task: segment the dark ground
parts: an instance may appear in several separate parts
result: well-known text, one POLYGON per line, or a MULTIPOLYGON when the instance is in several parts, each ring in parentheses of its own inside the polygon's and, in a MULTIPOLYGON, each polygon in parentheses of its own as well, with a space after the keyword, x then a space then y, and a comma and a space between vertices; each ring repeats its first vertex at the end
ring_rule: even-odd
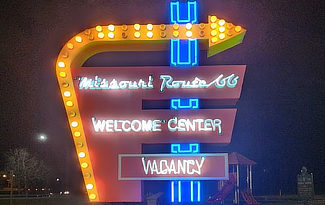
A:
MULTIPOLYGON (((112 204, 119 205, 144 205, 147 203, 105 203, 107 204, 102 203, 98 203, 92 204, 87 202, 83 197, 69 196, 63 197, 40 198, 18 199, 13 200, 13 205, 114 205, 112 204)), ((258 197, 260 203, 267 205, 306 205, 301 201, 297 200, 297 196, 287 196, 279 197, 270 196, 266 197, 258 197)), ((325 205, 325 196, 316 196, 315 200, 309 202, 309 205, 325 205)), ((0 205, 10 205, 10 199, 0 199, 0 205)), ((226 201, 225 205, 231 205, 232 203, 226 201)), ((194 204, 197 205, 204 205, 205 203, 194 204)), ((212 203, 208 205, 213 205, 212 203)))

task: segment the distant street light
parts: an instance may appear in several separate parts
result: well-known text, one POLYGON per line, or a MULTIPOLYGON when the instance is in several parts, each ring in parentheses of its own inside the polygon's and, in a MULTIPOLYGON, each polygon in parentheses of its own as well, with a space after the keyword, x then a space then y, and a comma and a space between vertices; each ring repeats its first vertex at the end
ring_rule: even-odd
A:
POLYGON ((38 136, 38 140, 41 142, 43 142, 47 141, 47 136, 43 134, 42 134, 38 136))
POLYGON ((7 175, 5 174, 2 175, 3 178, 7 178, 7 175))

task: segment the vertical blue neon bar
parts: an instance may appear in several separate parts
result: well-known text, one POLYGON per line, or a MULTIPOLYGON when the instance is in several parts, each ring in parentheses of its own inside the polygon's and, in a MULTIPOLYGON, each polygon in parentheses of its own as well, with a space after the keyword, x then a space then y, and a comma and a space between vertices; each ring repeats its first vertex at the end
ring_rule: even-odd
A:
POLYGON ((178 202, 179 202, 183 201, 181 200, 182 196, 181 191, 181 181, 178 181, 178 202))
POLYGON ((197 181, 197 201, 200 202, 200 201, 201 197, 200 199, 201 192, 201 188, 200 181, 197 181))
MULTIPOLYGON (((174 67, 189 67, 198 65, 198 39, 188 39, 190 40, 184 39, 185 40, 177 39, 171 39, 170 44, 170 65, 174 67)), ((192 0, 188 0, 190 1, 184 2, 174 1, 170 2, 170 23, 173 24, 177 23, 178 24, 183 24, 190 23, 194 24, 199 22, 198 21, 197 2, 192 0)))
MULTIPOLYGON (((198 65, 198 39, 171 39, 170 44, 170 66, 175 67, 190 67, 198 65)), ((183 24, 190 23, 194 24, 198 23, 198 13, 197 2, 194 0, 188 0, 187 2, 173 1, 170 2, 170 24, 183 24)), ((201 192, 200 187, 200 181, 171 181, 171 202, 200 202, 200 196, 201 192), (190 196, 188 196, 188 190, 190 190, 190 196), (179 185, 175 188, 175 184, 179 185), (198 190, 195 193, 195 188, 198 190), (194 193, 198 196, 196 198, 194 193), (175 198, 177 195, 177 201, 175 198)), ((171 144, 171 153, 182 154, 199 153, 199 144, 195 143, 189 143, 187 144, 171 144)), ((190 107, 190 102, 188 106, 182 106, 181 100, 176 101, 171 100, 171 109, 199 109, 199 99, 195 100, 190 107)), ((185 99, 186 100, 191 100, 189 99, 185 99)))
MULTIPOLYGON (((200 181, 171 181, 171 202, 176 202, 174 201, 183 202, 200 202, 200 193, 201 195, 200 186, 200 181), (177 189, 174 188, 174 184, 177 184, 177 189), (175 196, 177 196, 177 200, 175 200, 175 196)), ((178 154, 190 154, 199 153, 200 151, 200 145, 197 143, 174 143, 176 144, 171 144, 171 153, 178 154)))
POLYGON ((174 202, 175 201, 174 196, 174 181, 172 181, 171 184, 171 202, 174 202))
POLYGON ((191 202, 193 202, 193 194, 194 196, 193 191, 193 181, 190 182, 191 186, 191 202))

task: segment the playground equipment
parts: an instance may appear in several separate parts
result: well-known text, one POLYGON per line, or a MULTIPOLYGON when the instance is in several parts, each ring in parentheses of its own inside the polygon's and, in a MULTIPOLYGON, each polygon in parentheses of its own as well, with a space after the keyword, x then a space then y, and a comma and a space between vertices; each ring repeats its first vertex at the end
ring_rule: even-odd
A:
POLYGON ((252 166, 256 164, 257 163, 253 161, 238 153, 234 152, 229 155, 228 161, 230 170, 229 176, 229 180, 224 183, 222 180, 221 184, 223 184, 223 185, 220 191, 208 199, 207 202, 212 203, 222 203, 230 193, 234 190, 234 204, 239 204, 240 200, 240 195, 241 195, 244 201, 248 204, 259 204, 254 197, 252 193, 252 166), (246 188, 241 191, 240 190, 240 166, 246 166, 247 173, 246 176, 246 188))
POLYGON ((252 205, 257 204, 261 204, 257 201, 256 200, 252 194, 252 192, 248 189, 244 190, 243 190, 240 192, 242 197, 246 203, 251 205, 252 203, 252 205))
POLYGON ((236 184, 236 173, 230 173, 229 176, 229 180, 225 183, 220 191, 214 195, 209 198, 208 201, 210 203, 222 203, 225 199, 232 191, 235 188, 236 184))

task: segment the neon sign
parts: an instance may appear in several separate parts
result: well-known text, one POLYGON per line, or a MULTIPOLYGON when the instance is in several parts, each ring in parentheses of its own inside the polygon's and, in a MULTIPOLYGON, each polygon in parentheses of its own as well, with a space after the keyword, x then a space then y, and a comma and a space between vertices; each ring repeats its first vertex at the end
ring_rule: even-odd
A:
MULTIPOLYGON (((126 158, 121 157, 121 169, 118 169, 118 158, 121 154, 133 154, 141 153, 141 144, 146 143, 189 143, 193 142, 226 144, 230 143, 236 113, 236 109, 209 110, 191 109, 196 107, 201 108, 198 104, 199 100, 208 99, 217 100, 219 104, 235 105, 240 96, 246 66, 198 66, 198 45, 202 45, 201 49, 207 48, 208 57, 214 55, 241 43, 246 32, 244 28, 213 16, 208 16, 208 23, 197 23, 197 3, 191 0, 187 4, 172 2, 170 6, 172 24, 99 25, 85 30, 72 37, 63 47, 56 62, 56 73, 82 173, 90 202, 141 202, 141 180, 157 179, 156 175, 149 177, 143 174, 142 156, 139 157, 140 177, 129 175, 123 167, 132 165, 131 160, 129 165, 122 162, 126 158), (108 51, 159 51, 169 49, 171 50, 170 61, 171 67, 152 67, 86 68, 80 67, 85 60, 97 53, 108 51), (171 104, 174 110, 153 110, 144 106, 145 102, 153 103, 158 100, 185 99, 198 99, 187 106, 181 101, 175 101, 171 104), (191 112, 175 111, 177 107, 191 112), (191 69, 182 69, 190 65, 191 69), (184 9, 188 11, 185 16, 184 9), (124 133, 122 138, 119 133, 124 133)), ((181 192, 185 190, 180 181, 181 176, 160 176, 158 179, 173 180, 171 188, 175 190, 173 201, 183 202, 185 199, 181 192)), ((193 177, 183 177, 188 180, 226 179, 226 168, 222 166, 218 176, 204 176, 203 172, 210 159, 207 155, 201 169, 201 178, 193 177)), ((201 183, 197 181, 190 181, 191 195, 191 201, 200 201, 200 191, 201 183), (193 194, 196 188, 197 197, 193 194)), ((188 165, 192 164, 193 156, 189 156, 192 158, 182 160, 188 165)), ((218 165, 226 164, 226 157, 221 157, 218 165)), ((180 156, 173 156, 174 160, 180 156)))
POLYGON ((165 159, 155 160, 146 160, 143 156, 142 161, 142 163, 144 171, 146 175, 155 175, 153 174, 160 175, 172 174, 176 175, 180 174, 189 175, 196 175, 200 176, 201 175, 201 171, 205 158, 203 157, 200 159, 190 159, 176 160, 172 159, 169 161, 165 159))
POLYGON ((234 88, 237 84, 238 80, 239 77, 232 74, 226 77, 225 78, 223 74, 220 74, 216 79, 209 83, 206 82, 206 80, 201 80, 201 79, 197 77, 192 81, 188 81, 182 80, 174 81, 173 77, 169 75, 161 75, 160 78, 162 81, 160 89, 161 93, 162 92, 166 89, 164 88, 173 89, 181 88, 186 89, 207 88, 208 88, 213 85, 217 88, 222 88, 226 86, 230 88, 234 88))
POLYGON ((93 127, 95 132, 161 132, 162 130, 161 128, 163 124, 167 124, 168 130, 171 132, 193 132, 197 131, 202 132, 215 132, 219 134, 223 133, 222 132, 221 121, 220 119, 183 119, 185 118, 178 119, 177 117, 170 119, 166 123, 161 120, 114 120, 110 119, 104 120, 97 120, 93 116, 92 121, 93 127))
POLYGON ((146 83, 145 81, 141 79, 137 81, 122 81, 118 82, 115 78, 110 82, 104 78, 101 78, 95 75, 94 79, 89 79, 86 77, 81 77, 79 80, 79 89, 86 89, 84 90, 91 89, 114 89, 112 90, 121 89, 140 89, 138 88, 145 89, 152 89, 153 87, 152 83, 153 81, 153 77, 151 76, 148 77, 148 81, 146 83))
MULTIPOLYGON (((160 75, 161 83, 160 88, 160 92, 164 92, 166 88, 167 89, 179 89, 177 88, 187 89, 208 88, 212 86, 216 88, 223 88, 226 86, 229 88, 234 88, 238 82, 239 76, 235 76, 235 74, 231 74, 225 77, 221 74, 210 82, 206 83, 208 82, 195 76, 193 80, 176 80, 170 75, 160 75)), ((96 75, 93 79, 91 78, 83 77, 79 78, 79 86, 78 86, 80 90, 85 89, 83 90, 92 89, 109 89, 113 90, 120 89, 122 90, 127 89, 154 89, 153 82, 153 76, 151 75, 148 76, 148 82, 141 79, 137 80, 126 80, 118 81, 114 78, 110 81, 105 78, 102 78, 96 75)))
POLYGON ((217 180, 226 179, 228 176, 228 155, 223 153, 207 154, 198 154, 192 155, 194 154, 120 154, 118 157, 118 178, 123 181, 146 180, 172 180, 176 178, 179 180, 191 180, 195 179, 208 180, 217 180))
POLYGON ((199 109, 199 99, 194 98, 186 99, 181 99, 177 98, 179 99, 171 99, 170 102, 170 108, 173 109, 177 110, 180 109, 199 109))

